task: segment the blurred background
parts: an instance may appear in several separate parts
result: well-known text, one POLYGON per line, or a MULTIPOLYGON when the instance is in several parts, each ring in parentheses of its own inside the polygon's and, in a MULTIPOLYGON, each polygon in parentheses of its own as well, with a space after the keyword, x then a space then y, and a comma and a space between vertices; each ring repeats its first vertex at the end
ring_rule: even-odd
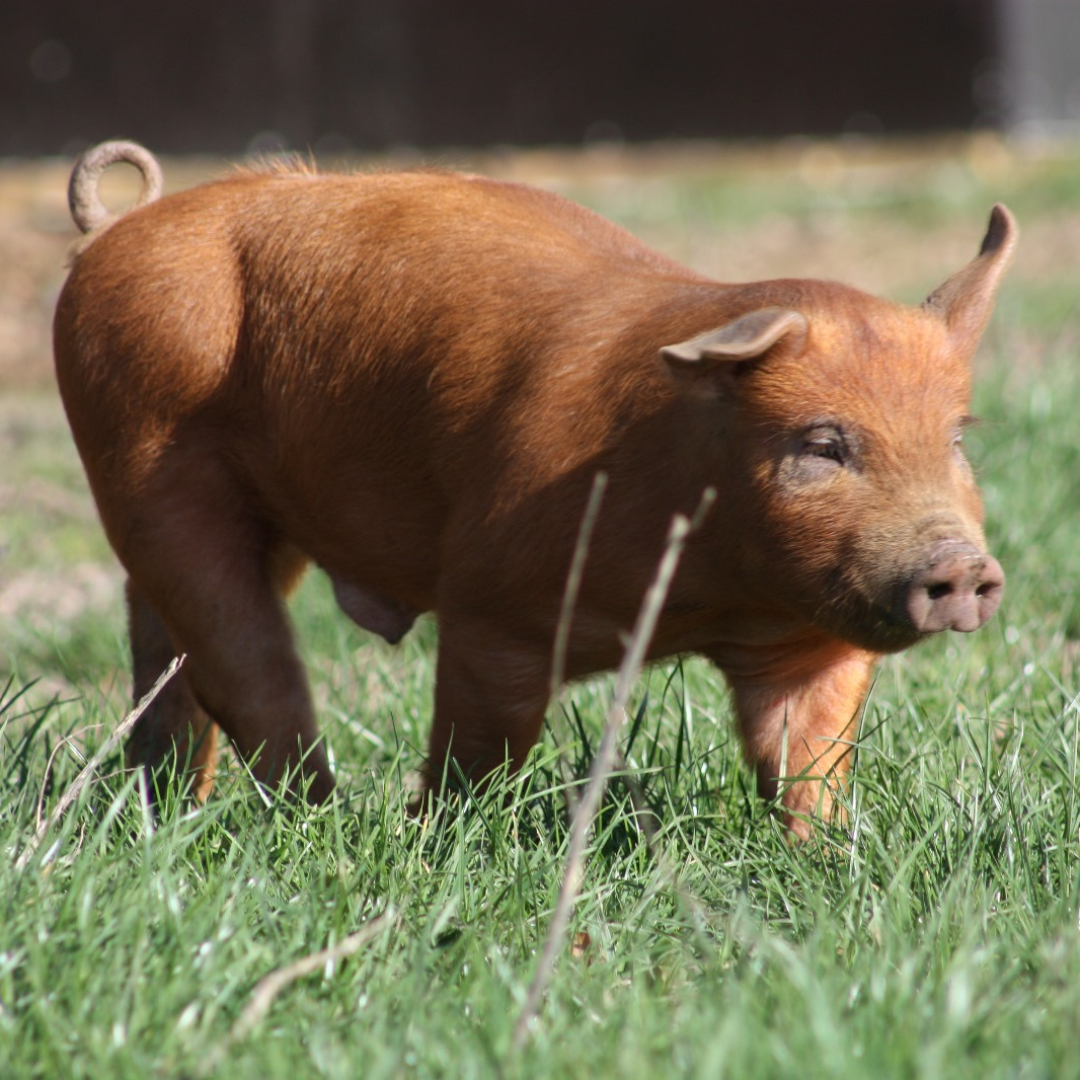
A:
MULTIPOLYGON (((67 181, 75 154, 104 138, 132 137, 162 156, 167 190, 181 189, 228 171, 231 161, 288 150, 314 154, 323 168, 435 163, 536 183, 574 198, 624 225, 651 245, 717 279, 734 281, 798 275, 841 280, 898 300, 916 302, 975 253, 992 203, 1006 201, 1019 218, 1023 237, 982 354, 980 385, 1001 396, 978 403, 998 443, 971 444, 984 473, 991 534, 1014 582, 1032 568, 1026 595, 1039 631, 1080 641, 1080 603, 1059 604, 1060 572, 1080 524, 1080 492, 1030 484, 1028 424, 1036 424, 1061 484, 1080 472, 1080 450, 1071 422, 1051 423, 1053 409, 1071 417, 1080 400, 1071 380, 1080 339, 1080 4, 1075 0, 761 0, 757 3, 691 0, 578 0, 571 5, 512 0, 3 0, 0 4, 0 679, 35 680, 42 695, 99 682, 121 709, 126 696, 121 573, 101 534, 51 375, 51 320, 75 232, 66 206, 67 181), (1020 511, 1019 491, 1046 504, 1020 511)), ((106 203, 128 206, 136 191, 134 169, 117 168, 102 180, 106 203)), ((313 605, 307 628, 325 626, 326 598, 313 605)))
POLYGON ((571 6, 533 0, 191 0, 5 0, 0 15, 0 155, 69 154, 90 143, 123 134, 165 153, 265 151, 283 147, 326 153, 417 147, 559 144, 573 146, 598 142, 807 135, 891 135, 991 127, 1038 136, 1076 129, 1080 121, 1080 6, 1073 0, 816 0, 765 0, 752 4, 707 0, 580 0, 571 6))

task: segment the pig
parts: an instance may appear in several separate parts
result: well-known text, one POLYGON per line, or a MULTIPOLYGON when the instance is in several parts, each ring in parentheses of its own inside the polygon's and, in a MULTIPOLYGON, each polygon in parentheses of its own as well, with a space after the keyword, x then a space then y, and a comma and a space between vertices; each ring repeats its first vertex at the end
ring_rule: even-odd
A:
POLYGON ((200 800, 213 786, 219 727, 263 785, 285 777, 312 802, 328 799, 335 784, 283 603, 309 563, 328 575, 341 610, 361 627, 396 643, 422 612, 435 612, 439 631, 433 722, 423 776, 436 788, 450 758, 476 783, 500 766, 519 767, 538 738, 551 691, 553 642, 580 523, 597 473, 608 477, 565 647, 565 679, 575 680, 616 667, 675 514, 692 514, 708 488, 717 499, 685 549, 648 649, 649 660, 698 653, 718 666, 731 690, 738 731, 760 791, 800 838, 834 815, 875 662, 942 630, 975 631, 998 609, 1005 577, 984 543, 982 503, 960 442, 970 414, 971 362, 1018 234, 1010 212, 995 205, 979 254, 918 306, 901 306, 835 282, 795 279, 720 284, 676 263, 591 211, 536 187, 430 169, 343 176, 305 167, 254 167, 161 199, 156 159, 135 143, 104 143, 74 167, 69 203, 83 237, 58 303, 53 334, 58 386, 107 536, 125 570, 136 700, 178 653, 187 661, 132 730, 127 761, 152 772, 177 759, 200 800), (142 171, 144 194, 128 213, 110 216, 96 195, 102 169, 124 160, 142 171))

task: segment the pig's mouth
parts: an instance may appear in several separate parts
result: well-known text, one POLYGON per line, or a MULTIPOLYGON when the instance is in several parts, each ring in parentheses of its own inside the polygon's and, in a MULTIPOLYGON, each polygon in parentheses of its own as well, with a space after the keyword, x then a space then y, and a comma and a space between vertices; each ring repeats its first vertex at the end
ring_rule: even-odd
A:
POLYGON ((944 540, 934 544, 919 567, 873 596, 844 578, 848 576, 841 571, 834 576, 833 585, 843 584, 836 594, 844 598, 835 606, 848 631, 845 635, 856 644, 880 652, 900 651, 933 634, 946 630, 971 632, 983 626, 998 610, 1004 590, 1004 572, 996 559, 966 541, 944 540))

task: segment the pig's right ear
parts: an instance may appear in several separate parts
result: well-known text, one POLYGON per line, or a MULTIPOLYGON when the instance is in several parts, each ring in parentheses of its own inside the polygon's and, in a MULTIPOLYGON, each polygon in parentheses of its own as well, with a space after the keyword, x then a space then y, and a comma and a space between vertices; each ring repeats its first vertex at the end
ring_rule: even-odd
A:
POLYGON ((759 360, 781 343, 796 356, 803 351, 808 330, 808 322, 801 313, 779 308, 765 308, 747 314, 722 327, 681 343, 660 348, 660 356, 674 375, 687 384, 688 389, 702 396, 715 396, 723 383, 745 371, 747 364, 759 360))
POLYGON ((1011 213, 999 203, 992 210, 987 231, 978 256, 962 270, 950 278, 927 298, 922 307, 942 318, 954 340, 971 354, 974 350, 989 318, 1000 280, 1011 259, 1018 237, 1018 227, 1011 213))

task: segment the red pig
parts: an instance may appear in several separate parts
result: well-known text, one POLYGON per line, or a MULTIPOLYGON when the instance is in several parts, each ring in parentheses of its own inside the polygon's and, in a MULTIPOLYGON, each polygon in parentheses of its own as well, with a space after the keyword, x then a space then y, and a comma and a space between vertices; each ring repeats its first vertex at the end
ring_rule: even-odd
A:
POLYGON ((764 797, 781 793, 787 823, 805 837, 813 815, 830 816, 875 660, 941 630, 975 631, 997 610, 1005 577, 983 542, 981 501, 960 444, 969 409, 971 360, 1017 237, 1012 216, 995 206, 980 254, 918 307, 903 307, 839 284, 808 279, 718 284, 656 253, 610 222, 549 192, 474 176, 424 170, 363 176, 257 169, 157 200, 161 177, 153 157, 133 143, 107 143, 85 154, 71 177, 72 216, 85 233, 55 314, 55 356, 61 394, 109 540, 126 570, 136 698, 142 696, 176 653, 188 660, 133 731, 128 761, 147 767, 189 758, 198 797, 210 791, 219 726, 263 783, 290 769, 313 801, 328 798, 334 783, 282 601, 310 562, 330 576, 340 607, 359 625, 396 643, 423 611, 437 612, 440 639, 427 779, 438 778, 449 754, 475 779, 507 760, 518 766, 538 737, 548 700, 555 629, 580 522, 597 472, 609 477, 568 637, 567 679, 616 667, 674 513, 691 514, 708 486, 718 493, 712 511, 687 544, 648 655, 705 654, 723 671, 733 693, 740 733, 764 797), (96 198, 100 171, 116 160, 136 164, 145 179, 139 207, 113 220, 96 198))

